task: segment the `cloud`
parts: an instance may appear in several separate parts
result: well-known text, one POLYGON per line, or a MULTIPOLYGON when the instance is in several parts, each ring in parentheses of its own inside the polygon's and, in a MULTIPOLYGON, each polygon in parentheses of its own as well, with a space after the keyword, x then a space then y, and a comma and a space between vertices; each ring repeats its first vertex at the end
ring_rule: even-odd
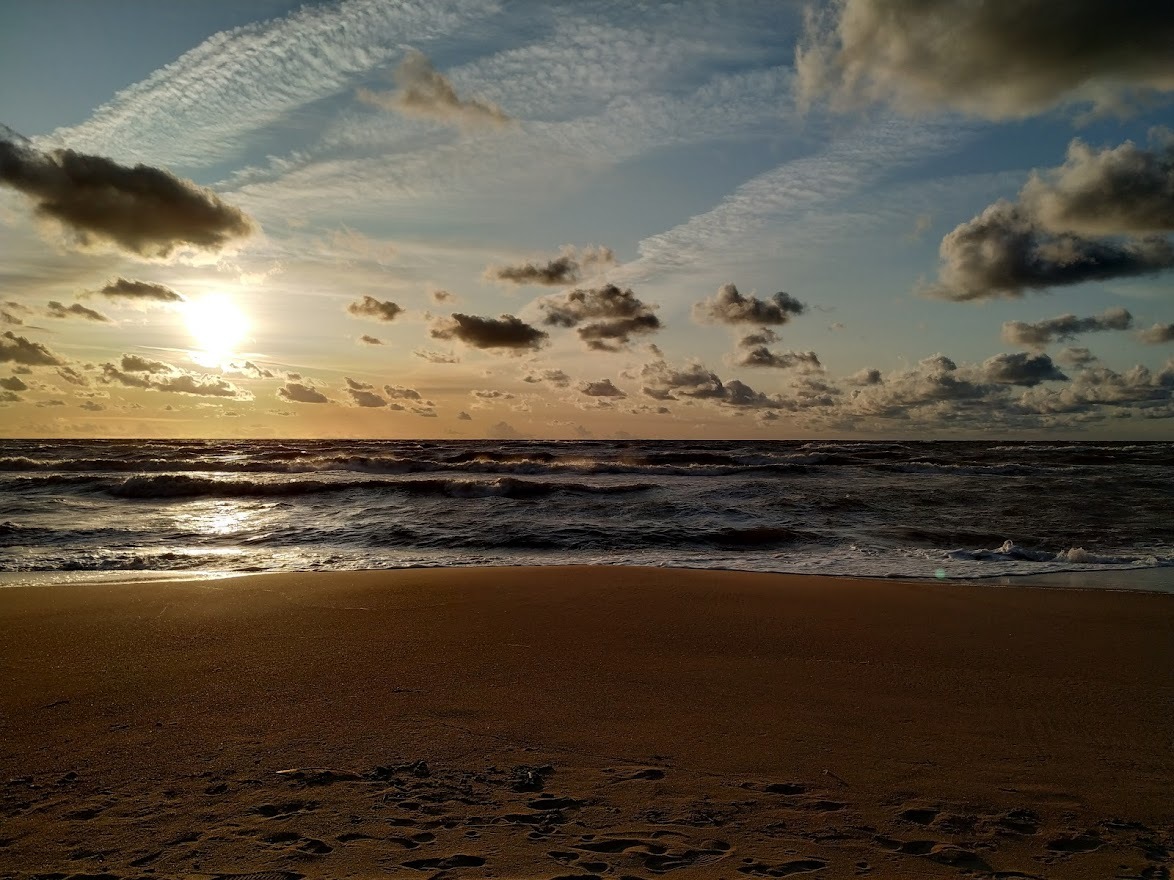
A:
POLYGON ((314 388, 301 382, 288 382, 277 390, 277 398, 290 402, 310 404, 322 404, 330 402, 329 398, 314 388))
POLYGON ((929 296, 959 301, 1023 296, 1025 291, 1158 273, 1174 267, 1174 246, 1160 236, 1122 241, 1086 239, 1073 234, 1049 232, 1020 205, 1001 199, 973 219, 958 226, 942 240, 939 251, 941 260, 938 283, 925 288, 929 296))
POLYGON ((79 317, 91 321, 109 323, 110 319, 99 312, 76 303, 66 306, 57 301, 49 301, 47 308, 47 313, 49 317, 64 319, 72 317, 79 317))
POLYGON ((60 366, 57 371, 58 375, 65 381, 70 384, 78 386, 87 386, 90 382, 84 375, 73 368, 68 366, 60 366))
POLYGON ((605 378, 601 380, 593 382, 586 382, 580 385, 578 389, 581 394, 592 397, 603 398, 626 398, 627 396, 625 392, 614 385, 610 379, 605 378))
POLYGON ((4 389, 11 392, 18 392, 28 390, 28 385, 17 376, 13 376, 5 379, 0 379, 0 388, 4 389))
POLYGON ((1132 325, 1133 317, 1125 308, 1109 308, 1101 315, 1080 318, 1072 314, 1066 314, 1034 323, 1015 321, 1005 322, 1002 326, 1002 339, 1006 342, 1034 348, 1044 348, 1054 342, 1071 341, 1078 335, 1085 333, 1129 329, 1132 325))
POLYGON ((430 292, 430 297, 434 303, 441 304, 451 302, 455 302, 457 298, 455 294, 445 289, 435 289, 430 292))
POLYGON ((686 398, 697 400, 706 400, 732 407, 744 408, 775 407, 783 405, 783 401, 755 390, 739 380, 724 381, 715 373, 696 360, 681 368, 673 368, 663 361, 656 361, 643 365, 640 376, 643 382, 642 392, 647 396, 662 401, 686 398))
POLYGON ((487 267, 483 276, 488 280, 499 281, 520 285, 564 286, 578 282, 585 270, 616 263, 614 254, 610 248, 593 246, 579 250, 568 244, 562 248, 558 256, 537 262, 531 261, 516 265, 487 267))
POLYGON ((171 372, 173 367, 163 362, 146 358, 136 355, 123 354, 120 362, 121 370, 129 372, 146 372, 150 373, 165 372, 171 372))
POLYGON ((864 368, 848 377, 849 384, 860 386, 868 386, 882 384, 883 380, 882 375, 880 370, 873 368, 864 368))
POLYGON ((371 386, 367 385, 363 387, 354 387, 348 378, 348 385, 346 392, 357 406, 365 408, 377 408, 386 406, 388 401, 372 390, 370 390, 371 386))
POLYGON ((363 334, 359 338, 360 343, 368 345, 383 345, 383 341, 378 338, 367 334, 363 334))
POLYGON ((721 286, 714 296, 695 304, 693 308, 693 318, 700 323, 778 325, 786 324, 792 317, 805 313, 807 306, 783 291, 765 300, 741 294, 733 283, 728 283, 721 286))
POLYGON ((1074 367, 1081 367, 1097 360, 1096 356, 1092 354, 1088 348, 1080 347, 1066 347, 1057 354, 1056 360, 1074 367))
POLYGON ((18 315, 29 313, 31 310, 26 306, 18 302, 12 301, 7 301, 0 304, 0 323, 15 325, 23 325, 23 319, 18 315))
POLYGON ((590 350, 615 352, 625 348, 630 342, 632 336, 654 333, 663 326, 652 310, 656 307, 646 304, 636 297, 631 289, 623 290, 611 283, 601 288, 587 289, 576 289, 566 293, 544 297, 538 301, 538 308, 545 312, 544 323, 549 326, 576 327, 580 338, 590 350))
POLYGON ((393 62, 407 42, 431 40, 470 27, 499 11, 496 3, 479 0, 455 0, 442 4, 427 0, 400 0, 392 5, 382 0, 345 0, 329 4, 306 4, 287 15, 215 33, 172 62, 117 93, 81 125, 54 132, 54 139, 102 154, 189 166, 213 166, 249 149, 253 133, 288 121, 299 109, 349 90, 357 79, 393 62))
POLYGON ((517 398, 514 394, 495 389, 475 389, 470 391, 470 396, 474 398, 473 407, 484 407, 495 401, 508 401, 517 398))
POLYGON ((5 331, 0 337, 0 363, 14 363, 29 366, 62 366, 64 362, 41 343, 33 342, 24 337, 16 335, 11 331, 5 331))
POLYGON ((984 361, 981 367, 982 377, 987 381, 999 384, 1032 387, 1046 381, 1067 381, 1068 377, 1056 367, 1049 356, 1045 354, 1031 354, 1022 352, 998 354, 984 361))
POLYGON ((1147 344, 1160 344, 1174 341, 1174 323, 1160 324, 1162 323, 1155 323, 1151 327, 1140 330, 1137 335, 1139 340, 1147 344))
POLYGON ((1041 414, 1056 413, 1104 415, 1106 409, 1129 408, 1151 417, 1174 418, 1174 368, 1168 363, 1165 370, 1156 374, 1144 366, 1136 366, 1122 373, 1103 367, 1091 366, 1081 371, 1070 384, 1053 393, 1026 392, 1020 403, 1041 414))
POLYGON ((113 300, 121 299, 142 302, 174 303, 185 301, 183 296, 164 285, 118 277, 94 293, 113 300))
POLYGON ((357 95, 360 101, 379 108, 425 119, 467 127, 503 127, 512 123, 512 119, 494 103, 475 99, 460 99, 449 79, 436 70, 427 56, 416 50, 409 50, 393 74, 398 89, 391 93, 382 93, 363 88, 358 90, 357 95))
POLYGON ((460 362, 460 358, 451 353, 447 353, 428 349, 416 349, 411 353, 415 356, 430 363, 439 364, 452 364, 460 362))
POLYGON ((499 421, 490 427, 487 431, 487 436, 491 439, 501 439, 506 440, 523 439, 524 435, 506 421, 499 421))
POLYGON ((570 382, 570 378, 568 374, 562 370, 558 369, 546 369, 529 373, 523 377, 523 381, 530 384, 537 384, 544 383, 552 385, 556 387, 564 388, 568 386, 570 382))
POLYGON ((992 119, 1022 118, 1065 104, 1091 104, 1097 110, 1123 111, 1136 98, 1174 91, 1174 10, 1160 1, 1122 4, 1109 9, 1099 0, 1019 0, 1015 2, 929 3, 922 0, 837 0, 808 15, 806 32, 795 53, 799 93, 804 101, 828 95, 842 105, 871 100, 891 100, 908 111, 945 106, 992 119))
POLYGON ((104 405, 92 400, 88 400, 79 405, 79 408, 87 411, 94 412, 104 411, 106 408, 104 405))
POLYGON ((383 386, 384 392, 389 399, 421 401, 422 397, 417 390, 401 386, 395 386, 387 384, 383 386))
POLYGON ((758 345, 739 349, 733 361, 736 366, 759 368, 796 369, 822 371, 823 367, 816 353, 812 351, 799 351, 773 352, 764 345, 758 345))
POLYGON ((127 167, 105 158, 62 149, 47 153, 0 139, 0 183, 22 193, 34 202, 37 216, 57 222, 81 250, 112 248, 139 258, 164 258, 181 248, 215 252, 254 233, 256 224, 239 209, 225 203, 215 193, 163 170, 144 165, 127 167))
POLYGON ((1079 140, 1070 142, 1064 164, 1055 169, 1033 174, 1020 192, 1020 202, 1046 229, 1092 236, 1131 234, 1142 235, 1174 231, 1174 136, 1168 130, 1153 134, 1154 150, 1145 150, 1128 141, 1115 148, 1096 150, 1079 140))
POLYGON ((472 420, 472 418, 467 412, 463 411, 459 411, 456 415, 456 420, 472 420))
POLYGON ((390 301, 382 301, 365 294, 362 299, 348 304, 346 308, 347 312, 353 316, 385 322, 391 322, 399 315, 404 312, 403 308, 394 302, 390 301))
POLYGON ((470 347, 489 350, 502 349, 515 354, 539 349, 546 344, 549 334, 530 325, 513 315, 501 315, 498 319, 455 313, 447 318, 441 318, 432 325, 430 333, 433 338, 445 340, 457 339, 470 347))
POLYGON ((182 394, 244 400, 251 399, 252 395, 220 377, 187 373, 162 363, 132 355, 123 355, 118 368, 112 363, 102 364, 102 381, 108 384, 115 383, 128 387, 182 394))

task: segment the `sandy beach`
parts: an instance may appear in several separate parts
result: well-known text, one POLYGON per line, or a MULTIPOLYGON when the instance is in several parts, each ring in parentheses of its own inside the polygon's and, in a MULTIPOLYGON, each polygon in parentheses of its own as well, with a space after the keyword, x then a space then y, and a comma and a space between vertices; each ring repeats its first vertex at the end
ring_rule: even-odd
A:
POLYGON ((1174 596, 1114 591, 895 582, 640 568, 553 567, 269 575, 192 582, 25 587, 0 590, 0 877, 458 877, 848 877, 1167 878, 1174 845, 1174 596))

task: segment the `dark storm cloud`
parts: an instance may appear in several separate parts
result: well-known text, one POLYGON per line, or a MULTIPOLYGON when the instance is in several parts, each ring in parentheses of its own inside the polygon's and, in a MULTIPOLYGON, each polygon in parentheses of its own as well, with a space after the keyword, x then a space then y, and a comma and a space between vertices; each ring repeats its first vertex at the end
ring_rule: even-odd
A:
POLYGON ((252 234, 256 226, 249 217, 208 190, 161 169, 140 165, 126 167, 103 157, 88 155, 65 149, 44 153, 22 144, 0 139, 0 183, 16 190, 33 201, 38 216, 56 221, 82 250, 106 245, 143 258, 165 258, 179 248, 186 247, 215 252, 252 234))
POLYGON ((357 95, 360 100, 370 105, 412 116, 470 127, 484 126, 499 127, 511 124, 513 120, 496 104, 481 100, 460 98, 450 80, 434 68, 427 56, 416 50, 409 50, 393 75, 398 88, 392 93, 377 92, 367 89, 359 89, 357 95))
POLYGON ((1107 5, 1101 0, 1011 0, 1004 2, 935 3, 924 0, 835 0, 808 15, 806 32, 795 54, 800 95, 807 100, 825 95, 844 103, 888 99, 909 110, 946 106, 994 119, 1024 117, 1065 103, 1093 104, 1097 109, 1121 111, 1138 98, 1174 91, 1174 4, 1152 0, 1107 5))
POLYGON ((984 210, 979 216, 957 227, 943 239, 940 248, 939 282, 927 289, 928 295, 958 301, 1024 296, 1025 291, 1158 273, 1174 267, 1174 247, 1164 238, 1152 237, 1122 241, 1089 239, 1066 233, 1053 233, 1043 228, 1023 207, 1002 199, 984 210))
POLYGON ((47 307, 47 313, 49 317, 63 319, 74 317, 82 318, 91 321, 109 323, 110 319, 99 312, 76 303, 67 306, 57 301, 49 301, 47 307))
POLYGON ((24 337, 16 335, 11 331, 5 331, 0 337, 0 362, 22 364, 28 366, 61 366, 64 362, 42 344, 31 341, 24 337))
POLYGON ((1110 308, 1100 316, 1078 317, 1070 313, 1034 323, 1016 321, 1005 322, 1002 327, 1002 339, 1006 342, 1034 348, 1044 348, 1055 342, 1070 341, 1080 334, 1113 330, 1126 330, 1132 326, 1132 315, 1125 308, 1110 308))
POLYGON ((311 386, 298 382, 288 382, 277 390, 277 398, 290 402, 312 404, 323 404, 331 402, 326 396, 311 386))
POLYGON ((981 375, 986 381, 998 384, 1032 387, 1046 381, 1067 381, 1069 377, 1062 373, 1047 354, 1031 354, 1024 352, 998 354, 984 361, 981 367, 981 375))
POLYGON ((357 317, 368 318, 385 322, 392 321, 405 310, 393 301, 382 301, 365 294, 362 299, 348 304, 345 310, 350 314, 357 317))
POLYGON ((141 302, 175 303, 184 301, 184 297, 164 285, 118 277, 94 293, 113 300, 129 300, 141 302))
POLYGON ((486 279, 524 285, 565 286, 579 281, 584 271, 601 266, 615 264, 614 252, 609 248, 592 246, 580 250, 572 246, 565 246, 557 257, 541 261, 532 261, 510 266, 490 266, 484 272, 486 279))
POLYGON ((1020 192, 1020 201, 1046 229, 1092 236, 1129 234, 1142 235, 1174 231, 1174 137, 1169 130, 1153 134, 1154 150, 1145 150, 1128 141, 1115 148, 1097 150, 1079 140, 1072 141, 1068 148, 1066 160, 1059 168, 1033 174, 1020 192))
POLYGON ((530 350, 537 350, 546 344, 549 335, 512 315, 501 315, 498 319, 455 313, 447 318, 442 318, 433 324, 430 333, 433 338, 447 340, 456 339, 474 348, 490 350, 501 349, 517 354, 530 350))
POLYGON ((615 352, 627 347, 633 336, 654 333, 663 327, 652 307, 638 299, 631 289, 623 290, 611 283, 600 288, 578 289, 562 294, 545 297, 538 301, 539 308, 545 313, 544 322, 547 326, 575 327, 580 338, 590 350, 615 352))
POLYGON ((626 393, 614 385, 610 379, 606 378, 595 382, 586 382, 579 386, 579 392, 584 395, 592 397, 609 398, 626 398, 626 393))
POLYGON ((1139 340, 1147 344, 1162 344, 1174 341, 1174 323, 1160 324, 1162 323, 1155 323, 1150 327, 1139 331, 1137 335, 1139 340))
POLYGON ((778 325, 786 324, 793 316, 806 312, 806 305, 784 292, 778 292, 766 300, 741 294, 733 283, 728 283, 721 286, 713 297, 696 303, 693 308, 693 318, 700 323, 778 325))

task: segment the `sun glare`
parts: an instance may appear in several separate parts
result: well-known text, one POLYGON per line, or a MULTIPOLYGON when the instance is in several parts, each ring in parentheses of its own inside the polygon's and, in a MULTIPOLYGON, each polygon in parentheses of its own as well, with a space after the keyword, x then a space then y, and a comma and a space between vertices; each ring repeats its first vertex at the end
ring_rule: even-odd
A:
POLYGON ((194 342, 193 359, 205 366, 218 366, 232 357, 246 337, 249 327, 246 317, 230 298, 222 294, 214 294, 189 302, 185 308, 184 319, 188 330, 194 342))

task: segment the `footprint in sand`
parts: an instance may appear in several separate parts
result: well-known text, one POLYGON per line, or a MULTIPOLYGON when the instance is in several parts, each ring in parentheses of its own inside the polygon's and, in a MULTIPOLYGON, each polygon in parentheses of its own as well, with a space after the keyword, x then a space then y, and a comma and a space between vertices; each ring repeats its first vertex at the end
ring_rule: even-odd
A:
POLYGON ((402 863, 402 866, 415 870, 436 870, 441 871, 469 867, 482 867, 486 862, 485 858, 464 854, 456 854, 446 857, 414 860, 402 863))
POLYGON ((904 821, 919 825, 925 826, 930 824, 936 819, 939 814, 938 810, 930 808, 911 808, 905 810, 900 814, 900 818, 904 821))
POLYGON ((739 873, 748 874, 753 876, 777 878, 814 872, 827 868, 828 862, 817 859, 798 859, 779 864, 771 865, 760 862, 752 862, 742 866, 737 869, 739 873))
POLYGON ((764 786, 762 790, 768 793, 784 795, 798 795, 807 793, 808 787, 800 783, 788 782, 782 782, 780 783, 771 783, 764 786))
POLYGON ((1093 834, 1081 833, 1083 834, 1066 835, 1053 839, 1047 843, 1047 848, 1054 852, 1069 854, 1092 852, 1104 845, 1104 841, 1093 834))
POLYGON ((317 802, 295 801, 289 801, 275 804, 264 804, 255 808, 254 812, 266 818, 284 818, 302 812, 314 811, 318 806, 317 802))

